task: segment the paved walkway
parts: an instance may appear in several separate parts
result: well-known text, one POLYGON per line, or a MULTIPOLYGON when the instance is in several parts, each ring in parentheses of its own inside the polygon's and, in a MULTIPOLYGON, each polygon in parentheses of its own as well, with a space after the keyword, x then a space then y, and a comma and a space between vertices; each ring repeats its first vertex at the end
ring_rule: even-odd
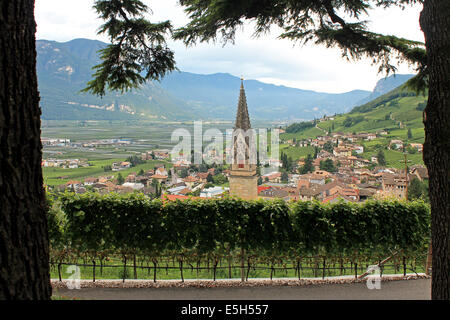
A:
POLYGON ((366 283, 328 284, 320 285, 268 287, 234 287, 200 288, 84 288, 80 290, 54 289, 54 294, 67 297, 91 300, 409 300, 413 299, 420 300, 429 300, 431 292, 431 279, 417 279, 415 280, 404 280, 380 282, 381 289, 368 289, 366 283))

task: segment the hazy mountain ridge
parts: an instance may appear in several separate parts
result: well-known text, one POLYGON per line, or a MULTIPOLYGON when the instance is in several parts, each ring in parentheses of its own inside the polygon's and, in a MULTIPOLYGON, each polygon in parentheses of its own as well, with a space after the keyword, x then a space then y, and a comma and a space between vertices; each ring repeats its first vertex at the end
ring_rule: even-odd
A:
MULTIPOLYGON (((348 111, 362 99, 369 95, 369 91, 355 90, 347 93, 339 94, 324 93, 269 84, 253 80, 245 80, 245 88, 250 115, 253 119, 278 119, 301 118, 311 119, 327 114, 331 114, 348 111)), ((201 110, 203 105, 202 113, 212 117, 220 111, 228 112, 236 107, 240 82, 239 78, 229 74, 219 73, 208 75, 202 75, 185 72, 171 73, 161 81, 161 86, 176 97, 184 100, 192 106, 201 110)))
POLYGON ((103 42, 81 39, 77 39, 64 43, 60 43, 53 41, 37 40, 37 69, 43 119, 71 119, 76 114, 75 120, 108 120, 141 118, 154 119, 192 119, 196 116, 186 110, 187 104, 173 97, 163 89, 157 83, 151 82, 145 85, 142 89, 122 94, 114 92, 109 92, 102 98, 93 95, 80 93, 92 76, 92 67, 100 62, 97 51, 105 46, 103 42), (72 112, 71 108, 77 109, 77 113, 72 112))
MULTIPOLYGON (((167 76, 160 82, 149 82, 140 89, 122 95, 116 92, 108 93, 103 98, 79 92, 92 77, 92 67, 100 63, 97 51, 107 46, 103 42, 84 39, 76 39, 65 43, 43 40, 37 40, 37 67, 43 119, 107 120, 124 119, 157 119, 161 120, 216 119, 233 120, 238 99, 240 83, 240 78, 224 73, 205 75, 183 72, 175 72, 167 76)), ((325 114, 341 113, 349 111, 373 94, 367 91, 357 90, 340 94, 332 94, 273 85, 253 80, 246 80, 245 85, 250 115, 254 119, 284 120, 289 119, 310 119, 321 117, 325 114)))
POLYGON ((385 94, 386 94, 402 85, 415 75, 411 74, 395 74, 390 76, 389 76, 379 80, 376 85, 373 91, 367 98, 363 99, 360 103, 362 105, 371 101, 385 94))

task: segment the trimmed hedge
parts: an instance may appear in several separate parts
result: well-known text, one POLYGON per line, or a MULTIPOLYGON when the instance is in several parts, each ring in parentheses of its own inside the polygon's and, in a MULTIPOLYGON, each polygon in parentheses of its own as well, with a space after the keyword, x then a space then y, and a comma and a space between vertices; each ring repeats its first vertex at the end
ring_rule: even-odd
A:
POLYGON ((393 250, 401 250, 405 253, 421 252, 428 245, 430 228, 430 211, 428 205, 421 201, 406 202, 393 200, 381 201, 368 201, 362 204, 340 202, 333 204, 322 204, 316 201, 286 203, 281 200, 269 201, 265 200, 247 201, 232 198, 167 202, 152 200, 141 194, 124 195, 87 193, 83 195, 65 194, 60 199, 62 213, 52 208, 49 212, 51 246, 55 248, 67 248, 83 252, 97 253, 105 250, 121 254, 142 253, 154 256, 181 255, 189 251, 201 254, 219 254, 241 248, 252 252, 276 256, 287 255, 292 257, 313 255, 342 256, 362 255, 371 256, 390 255, 393 250))

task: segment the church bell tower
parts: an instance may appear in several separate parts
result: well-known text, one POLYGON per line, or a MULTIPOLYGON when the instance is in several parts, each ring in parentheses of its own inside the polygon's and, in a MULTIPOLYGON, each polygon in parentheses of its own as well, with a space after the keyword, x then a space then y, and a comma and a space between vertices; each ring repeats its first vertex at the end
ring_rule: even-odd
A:
POLYGON ((230 187, 230 195, 238 197, 247 200, 253 200, 258 198, 257 189, 256 152, 256 141, 255 143, 256 135, 252 134, 251 126, 248 111, 243 79, 241 79, 241 85, 235 125, 232 140, 233 138, 232 159, 231 170, 229 179, 230 187))

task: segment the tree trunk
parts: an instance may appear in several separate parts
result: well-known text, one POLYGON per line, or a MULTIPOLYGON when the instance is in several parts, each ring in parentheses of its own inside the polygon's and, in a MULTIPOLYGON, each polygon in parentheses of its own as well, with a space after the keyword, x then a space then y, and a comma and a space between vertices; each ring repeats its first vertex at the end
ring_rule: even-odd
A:
POLYGON ((439 0, 426 0, 420 18, 420 24, 425 36, 428 61, 427 66, 429 74, 429 94, 427 106, 424 112, 425 140, 423 158, 428 169, 429 179, 429 190, 431 206, 431 222, 433 255, 432 256, 432 299, 450 299, 450 285, 449 281, 450 267, 449 241, 450 195, 450 147, 449 143, 450 129, 450 61, 449 57, 450 47, 450 2, 439 0))
POLYGON ((42 157, 42 147, 40 139, 40 112, 36 70, 36 49, 35 38, 36 26, 34 18, 34 0, 0 0, 0 127, 0 250, 0 299, 50 299, 51 295, 49 260, 49 247, 46 214, 46 204, 41 165, 42 157))

